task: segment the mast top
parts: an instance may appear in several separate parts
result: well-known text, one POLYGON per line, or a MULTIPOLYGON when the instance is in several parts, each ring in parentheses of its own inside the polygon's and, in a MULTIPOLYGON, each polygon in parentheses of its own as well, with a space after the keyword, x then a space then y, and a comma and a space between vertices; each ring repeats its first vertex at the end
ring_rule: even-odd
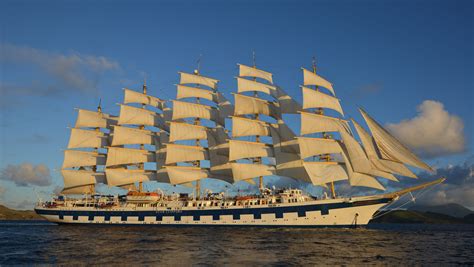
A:
POLYGON ((102 112, 101 101, 101 97, 99 100, 98 108, 97 106, 97 110, 100 114, 102 112))
POLYGON ((314 55, 312 58, 312 63, 313 73, 316 74, 316 59, 314 55))
POLYGON ((201 53, 197 61, 197 68, 194 72, 194 74, 199 75, 200 75, 200 71, 201 63, 202 55, 201 53))
POLYGON ((252 51, 253 57, 253 67, 256 68, 256 55, 255 50, 252 51))
POLYGON ((145 75, 142 89, 143 90, 143 94, 147 94, 147 88, 146 81, 146 77, 145 75))

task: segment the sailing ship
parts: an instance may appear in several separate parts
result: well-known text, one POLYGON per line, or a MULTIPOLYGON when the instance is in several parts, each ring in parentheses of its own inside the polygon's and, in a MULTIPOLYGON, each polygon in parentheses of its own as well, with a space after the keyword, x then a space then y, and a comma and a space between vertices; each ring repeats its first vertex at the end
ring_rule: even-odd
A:
POLYGON ((274 82, 273 74, 257 67, 254 54, 252 66, 238 64, 237 88, 233 105, 218 89, 219 80, 201 74, 200 66, 192 73, 180 72, 176 99, 168 101, 148 94, 145 80, 141 92, 124 88, 124 99, 118 116, 103 113, 100 103, 96 111, 79 109, 76 123, 71 132, 61 171, 64 181, 64 190, 50 201, 39 201, 34 209, 38 214, 55 223, 92 224, 207 225, 276 226, 343 226, 366 225, 378 211, 408 193, 442 183, 444 178, 394 192, 363 196, 341 196, 336 193, 337 184, 347 183, 353 187, 363 187, 381 191, 386 189, 379 179, 395 182, 399 179, 418 178, 406 165, 429 171, 434 171, 386 130, 364 110, 359 110, 371 133, 354 120, 345 120, 343 110, 332 84, 316 72, 316 65, 313 58, 312 71, 303 67, 302 106, 274 82), (230 184, 246 182, 258 188, 257 194, 241 195, 229 195, 225 192, 213 193, 202 188, 202 179, 213 179, 230 184), (264 179, 267 175, 285 177, 323 188, 322 196, 313 196, 297 188, 267 188, 264 179), (195 188, 192 194, 165 194, 162 190, 146 191, 143 184, 156 182, 195 188), (111 187, 120 187, 129 191, 124 195, 104 195, 96 192, 96 184, 105 184, 111 187), (283 114, 297 114, 301 119, 300 135, 296 134, 283 120, 283 114), (357 141, 355 131, 361 142, 357 141))

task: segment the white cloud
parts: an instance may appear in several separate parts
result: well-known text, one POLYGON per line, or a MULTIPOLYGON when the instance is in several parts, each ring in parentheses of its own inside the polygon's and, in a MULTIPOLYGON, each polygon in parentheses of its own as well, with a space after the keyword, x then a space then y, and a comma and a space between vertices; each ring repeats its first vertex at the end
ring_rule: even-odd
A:
POLYGON ((37 81, 32 82, 32 84, 24 85, 13 84, 11 82, 5 82, 0 83, 0 93, 3 95, 20 94, 29 95, 47 95, 56 94, 63 91, 74 90, 85 93, 93 93, 97 92, 97 85, 100 75, 107 71, 119 70, 120 66, 118 62, 109 59, 102 56, 85 55, 75 52, 66 55, 37 49, 25 46, 21 46, 5 43, 0 43, 0 62, 20 65, 26 68, 33 66, 37 67, 51 78, 53 83, 52 85, 45 85, 37 81))
POLYGON ((441 102, 430 100, 425 100, 422 104, 418 106, 418 115, 413 118, 404 120, 398 123, 390 124, 387 125, 388 130, 393 133, 396 137, 422 157, 429 158, 458 153, 465 151, 465 139, 463 130, 464 126, 462 119, 447 112, 441 102))
POLYGON ((2 169, 0 173, 0 180, 4 180, 14 182, 16 185, 21 186, 35 185, 40 186, 49 186, 51 183, 51 176, 49 168, 43 164, 34 165, 30 163, 23 163, 19 165, 9 165, 2 169))

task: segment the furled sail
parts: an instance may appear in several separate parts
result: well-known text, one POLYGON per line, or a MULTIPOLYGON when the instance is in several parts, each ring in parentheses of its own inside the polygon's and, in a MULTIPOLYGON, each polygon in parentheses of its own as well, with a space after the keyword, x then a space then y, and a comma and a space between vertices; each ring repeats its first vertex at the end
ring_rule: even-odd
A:
POLYGON ((264 157, 273 157, 273 151, 272 147, 268 145, 263 143, 246 141, 238 140, 229 140, 230 151, 229 158, 230 161, 247 158, 264 157))
POLYGON ((239 68, 239 76, 244 77, 260 78, 265 80, 269 82, 269 83, 273 83, 272 74, 272 73, 258 69, 254 67, 250 67, 242 64, 238 64, 239 68))
POLYGON ((118 146, 128 144, 138 144, 157 145, 159 142, 159 138, 156 133, 148 130, 141 129, 128 127, 118 126, 114 126, 114 130, 112 142, 112 146, 118 146))
POLYGON ((152 106, 157 108, 163 110, 164 108, 165 101, 159 98, 142 93, 138 92, 128 89, 124 89, 124 99, 123 103, 125 104, 132 103, 138 103, 140 104, 152 106))
POLYGON ((303 109, 312 108, 328 108, 334 110, 338 112, 344 117, 344 114, 340 104, 339 99, 321 92, 302 86, 303 98, 303 109))
POLYGON ((261 99, 254 97, 247 96, 239 94, 234 94, 235 100, 235 108, 234 115, 260 114, 270 116, 276 119, 280 118, 281 114, 277 105, 274 103, 261 99))
POLYGON ((399 141, 394 137, 372 118, 367 114, 364 110, 360 109, 361 114, 369 127, 372 133, 382 158, 394 161, 402 162, 406 164, 426 170, 433 171, 431 167, 422 161, 407 148, 399 141))
POLYGON ((76 128, 71 128, 71 132, 69 142, 67 148, 98 148, 102 147, 107 146, 108 142, 108 136, 106 133, 94 130, 88 130, 76 128))
POLYGON ((216 89, 217 87, 218 80, 206 77, 200 75, 192 74, 182 72, 178 72, 180 73, 180 84, 197 84, 207 86, 213 89, 216 89))
POLYGON ((269 136, 270 134, 269 128, 266 122, 261 121, 242 117, 237 117, 233 116, 232 119, 232 137, 252 136, 256 135, 263 136, 269 136))
POLYGON ((310 85, 321 86, 329 90, 332 94, 333 95, 335 95, 335 93, 331 83, 326 80, 320 76, 310 71, 303 68, 302 67, 303 71, 304 81, 304 85, 310 85))

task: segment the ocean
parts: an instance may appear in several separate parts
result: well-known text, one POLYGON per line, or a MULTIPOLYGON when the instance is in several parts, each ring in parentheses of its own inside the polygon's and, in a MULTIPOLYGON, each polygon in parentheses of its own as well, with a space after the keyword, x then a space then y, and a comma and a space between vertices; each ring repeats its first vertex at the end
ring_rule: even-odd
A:
POLYGON ((15 221, 2 221, 0 225, 0 265, 47 264, 82 264, 159 265, 297 265, 434 265, 474 265, 474 225, 429 225, 373 224, 366 228, 352 229, 308 228, 221 227, 114 226, 84 225, 57 225, 45 222, 15 221))

